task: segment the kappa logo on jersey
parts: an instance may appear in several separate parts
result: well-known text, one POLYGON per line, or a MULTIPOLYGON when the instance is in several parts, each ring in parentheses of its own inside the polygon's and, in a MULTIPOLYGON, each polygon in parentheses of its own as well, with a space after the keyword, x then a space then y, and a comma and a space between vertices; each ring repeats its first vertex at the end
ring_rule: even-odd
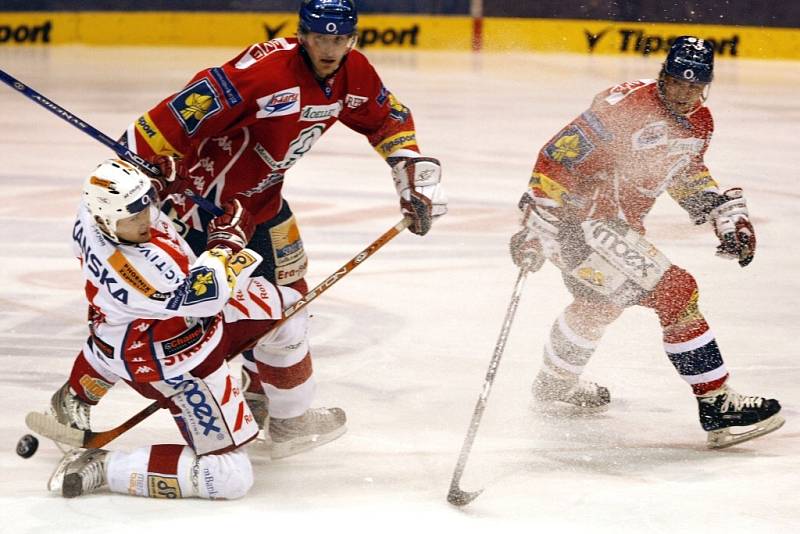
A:
MULTIPOLYGON (((359 107, 368 101, 368 97, 351 94, 347 94, 345 98, 345 105, 351 109, 355 109, 359 107)), ((384 102, 378 102, 381 104, 384 102)), ((385 103, 385 97, 384 100, 385 103)))
POLYGON ((208 79, 204 78, 189 86, 179 93, 169 102, 168 106, 188 134, 193 135, 204 121, 218 112, 222 109, 217 93, 208 79))
POLYGON ((562 132, 560 136, 554 141, 546 146, 544 150, 545 154, 555 161, 569 167, 583 161, 595 148, 581 128, 576 125, 572 125, 562 132))
POLYGON ((190 271, 190 275, 184 283, 185 295, 183 300, 185 305, 191 305, 210 300, 214 300, 218 295, 218 285, 215 276, 214 271, 206 267, 198 267, 190 271))
POLYGON ((253 45, 246 51, 236 63, 235 66, 238 69, 245 69, 249 67, 273 53, 282 50, 290 50, 296 47, 296 43, 289 44, 285 38, 278 38, 267 42, 253 45))
POLYGON ((289 115, 300 112, 300 89, 298 85, 257 99, 258 111, 256 115, 257 118, 266 118, 289 115))
POLYGON ((322 121, 327 120, 332 117, 338 117, 339 114, 342 108, 342 102, 340 101, 332 105, 315 106, 311 105, 303 107, 299 119, 301 121, 322 121))

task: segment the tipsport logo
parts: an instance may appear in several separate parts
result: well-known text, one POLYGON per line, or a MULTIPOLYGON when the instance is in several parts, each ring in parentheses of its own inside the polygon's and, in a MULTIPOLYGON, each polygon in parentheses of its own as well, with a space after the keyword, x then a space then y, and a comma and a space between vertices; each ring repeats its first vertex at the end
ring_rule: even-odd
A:
POLYGON ((18 44, 29 43, 51 43, 51 33, 53 25, 52 21, 47 21, 40 25, 29 25, 23 24, 18 26, 4 25, 0 24, 0 45, 7 43, 14 43, 18 44))
MULTIPOLYGON (((598 31, 584 29, 584 33, 590 54, 595 51, 599 42, 604 41, 615 40, 614 47, 621 53, 636 53, 646 56, 657 52, 666 53, 677 37, 644 32, 644 30, 632 28, 619 28, 615 32, 611 26, 598 31)), ((703 38, 713 45, 715 54, 736 57, 739 51, 740 39, 739 34, 734 34, 729 38, 703 38)))

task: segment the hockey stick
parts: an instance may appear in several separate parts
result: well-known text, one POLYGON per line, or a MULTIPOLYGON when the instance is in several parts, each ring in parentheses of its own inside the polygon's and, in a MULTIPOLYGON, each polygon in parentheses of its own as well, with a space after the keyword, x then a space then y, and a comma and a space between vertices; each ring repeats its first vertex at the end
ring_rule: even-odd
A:
POLYGON ((487 401, 506 343, 509 333, 520 299, 525 280, 528 272, 527 264, 521 268, 515 284, 511 300, 501 330, 485 379, 483 387, 477 402, 469 425, 468 432, 461 449, 460 454, 453 475, 447 498, 448 502, 456 506, 465 506, 474 500, 482 493, 483 489, 472 492, 466 492, 459 487, 460 481, 464 471, 487 401))
MULTIPOLYGON (((73 447, 92 448, 98 448, 103 446, 120 436, 157 411, 162 407, 159 401, 155 401, 126 421, 111 430, 98 432, 78 430, 60 423, 51 415, 37 412, 28 413, 25 420, 28 428, 36 433, 60 443, 64 443, 73 447)), ((270 326, 270 331, 276 328, 298 312, 385 245, 409 226, 412 220, 405 218, 383 234, 299 300, 284 310, 284 316, 270 326)))
MULTIPOLYGON (((0 69, 0 80, 65 121, 74 126, 112 150, 122 159, 143 169, 150 174, 156 176, 162 176, 160 168, 132 151, 127 147, 109 137, 92 126, 53 102, 9 74, 0 69)), ((201 208, 211 214, 218 216, 224 213, 220 208, 187 188, 182 192, 201 208)))

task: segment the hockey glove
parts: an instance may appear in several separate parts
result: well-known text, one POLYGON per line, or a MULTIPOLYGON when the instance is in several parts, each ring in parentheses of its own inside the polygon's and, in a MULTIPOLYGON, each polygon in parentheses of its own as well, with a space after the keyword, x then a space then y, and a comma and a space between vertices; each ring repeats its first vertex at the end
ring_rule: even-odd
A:
POLYGON ((424 235, 430 230, 433 220, 447 213, 447 199, 440 184, 441 174, 441 167, 438 159, 425 157, 391 157, 386 160, 392 168, 392 175, 397 192, 400 197, 401 213, 412 220, 409 230, 418 235, 424 235))
POLYGON ((750 221, 746 204, 741 188, 732 188, 724 192, 719 200, 723 202, 710 212, 710 217, 720 244, 717 248, 717 256, 729 259, 737 259, 740 266, 744 267, 751 263, 755 254, 756 244, 756 239, 753 227, 750 221))
POLYGON ((529 273, 536 272, 542 267, 546 259, 543 252, 541 243, 528 228, 523 228, 511 237, 509 244, 510 253, 512 260, 517 267, 521 269, 525 267, 529 273))
POLYGON ((242 250, 250 240, 255 230, 255 223, 250 213, 243 207, 239 201, 234 199, 223 203, 222 208, 225 213, 211 220, 208 226, 208 240, 206 249, 223 248, 235 254, 242 250))
POLYGON ((169 195, 183 192, 186 188, 188 184, 188 172, 181 158, 176 157, 159 155, 149 160, 154 164, 158 166, 161 172, 161 176, 150 176, 153 185, 162 201, 166 199, 169 195))

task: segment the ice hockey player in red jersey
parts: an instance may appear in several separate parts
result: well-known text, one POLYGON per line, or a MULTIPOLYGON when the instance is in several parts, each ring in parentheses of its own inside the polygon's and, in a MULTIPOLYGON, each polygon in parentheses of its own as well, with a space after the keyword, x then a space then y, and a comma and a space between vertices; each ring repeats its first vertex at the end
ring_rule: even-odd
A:
MULTIPOLYGON (((301 236, 288 202, 281 196, 285 173, 338 121, 362 135, 389 164, 403 214, 412 220, 411 231, 422 236, 428 232, 434 219, 447 212, 446 199, 440 185, 441 168, 437 159, 421 156, 411 112, 385 86, 364 55, 353 48, 356 42, 357 12, 353 0, 304 0, 300 6, 297 38, 273 40, 251 46, 222 66, 201 70, 181 89, 133 121, 122 140, 135 152, 160 164, 167 178, 157 182, 162 198, 169 197, 163 207, 196 253, 206 248, 208 216, 183 194, 187 188, 217 205, 236 198, 254 217, 257 227, 248 247, 264 257, 254 274, 305 293, 307 261, 301 236)), ((280 353, 247 353, 245 365, 246 396, 259 422, 275 440, 300 440, 317 446, 325 441, 308 441, 315 425, 339 421, 341 412, 323 414, 309 409, 315 386, 310 354, 294 359, 280 353)), ((64 402, 87 414, 90 405, 97 402, 97 396, 86 389, 64 391, 64 402)), ((83 424, 65 415, 60 419, 71 425, 83 424)), ((64 414, 79 410, 65 407, 64 414)))
MULTIPOLYGON (((253 481, 252 467, 243 446, 257 436, 259 429, 226 359, 252 343, 263 349, 307 354, 306 328, 307 314, 299 312, 273 329, 274 322, 283 317, 283 306, 297 300, 301 294, 292 288, 276 286, 260 276, 250 277, 262 258, 245 247, 255 227, 251 217, 235 198, 223 203, 225 213, 209 221, 207 248, 197 258, 168 218, 155 207, 157 199, 149 177, 130 164, 114 159, 101 163, 84 182, 82 203, 72 233, 74 250, 81 262, 89 308, 90 336, 66 386, 94 391, 108 387, 121 379, 146 398, 157 400, 170 410, 187 444, 183 445, 157 444, 130 452, 75 449, 66 453, 48 484, 51 490, 73 498, 107 485, 113 492, 160 498, 196 497, 212 499, 230 499, 245 496, 253 481)), ((33 426, 47 427, 53 416, 33 413, 33 426)))
POLYGON ((510 247, 515 265, 535 271, 548 259, 559 268, 574 300, 555 321, 544 350, 543 365, 533 384, 534 399, 544 408, 590 411, 605 410, 610 401, 609 389, 579 378, 607 327, 628 307, 636 305, 653 308, 661 323, 665 352, 678 373, 691 387, 697 399, 701 425, 708 433, 708 446, 715 448, 732 445, 777 430, 784 423, 777 400, 739 394, 728 385, 729 374, 713 333, 698 307, 698 288, 693 275, 675 265, 644 237, 644 220, 658 196, 666 190, 698 225, 709 221, 720 241, 717 255, 737 260, 743 268, 753 260, 757 241, 741 188, 721 191, 703 161, 714 128, 710 111, 704 104, 713 75, 713 48, 709 42, 685 35, 674 40, 658 79, 626 82, 599 94, 589 108, 554 136, 539 153, 528 189, 520 201, 523 228, 512 237, 510 247))

